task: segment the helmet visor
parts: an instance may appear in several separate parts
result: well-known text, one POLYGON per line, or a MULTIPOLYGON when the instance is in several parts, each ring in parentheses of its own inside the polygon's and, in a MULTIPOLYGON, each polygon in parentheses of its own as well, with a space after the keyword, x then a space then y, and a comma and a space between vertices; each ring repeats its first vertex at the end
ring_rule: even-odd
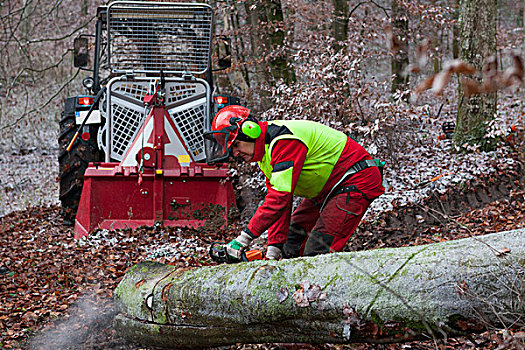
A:
POLYGON ((225 129, 218 131, 205 132, 203 136, 204 136, 204 141, 206 157, 207 164, 213 164, 224 161, 228 159, 230 155, 230 151, 227 144, 230 137, 230 132, 225 127, 225 129))

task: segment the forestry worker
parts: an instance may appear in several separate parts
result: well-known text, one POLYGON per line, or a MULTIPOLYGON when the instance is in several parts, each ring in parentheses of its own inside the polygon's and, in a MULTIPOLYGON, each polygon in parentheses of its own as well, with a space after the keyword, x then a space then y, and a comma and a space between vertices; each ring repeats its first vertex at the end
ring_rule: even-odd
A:
POLYGON ((361 145, 343 133, 320 123, 304 120, 277 120, 265 122, 257 121, 246 107, 231 105, 219 110, 212 122, 212 131, 204 134, 208 163, 224 162, 231 156, 247 162, 257 162, 265 176, 267 192, 263 204, 259 206, 245 229, 225 247, 230 258, 241 259, 243 252, 253 240, 268 230, 268 246, 266 254, 267 259, 290 258, 342 251, 346 243, 355 230, 371 202, 386 191, 382 185, 382 168, 385 163, 373 159, 361 145), (302 203, 292 212, 293 195, 303 197, 302 203))

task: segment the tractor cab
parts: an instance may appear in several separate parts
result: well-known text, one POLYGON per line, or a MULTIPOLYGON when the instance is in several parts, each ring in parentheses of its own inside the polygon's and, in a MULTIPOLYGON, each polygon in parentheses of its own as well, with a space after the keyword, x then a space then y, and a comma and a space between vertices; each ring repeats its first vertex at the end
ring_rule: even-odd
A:
MULTIPOLYGON (((59 156, 60 174, 60 196, 65 220, 72 220, 74 214, 75 237, 80 238, 99 228, 114 229, 157 225, 198 227, 211 222, 218 227, 226 223, 229 211, 235 204, 233 189, 226 167, 208 165, 205 161, 203 133, 208 130, 214 113, 222 106, 239 102, 228 96, 213 96, 213 83, 210 64, 213 16, 211 7, 205 4, 185 3, 117 1, 99 8, 95 34, 92 76, 84 79, 83 84, 92 94, 68 98, 61 122, 59 142, 62 151, 59 156), (77 139, 76 130, 82 136, 77 139)), ((75 39, 75 64, 84 67, 89 60, 86 35, 75 39)))

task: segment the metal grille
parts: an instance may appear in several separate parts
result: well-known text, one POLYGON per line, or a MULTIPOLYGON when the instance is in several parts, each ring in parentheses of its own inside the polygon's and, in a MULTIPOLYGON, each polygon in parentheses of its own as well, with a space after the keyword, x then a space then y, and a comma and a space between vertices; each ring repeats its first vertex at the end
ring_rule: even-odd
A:
POLYGON ((200 4, 147 3, 117 2, 108 6, 108 56, 110 68, 115 72, 131 70, 139 72, 157 72, 162 70, 168 73, 180 73, 187 72, 197 74, 203 74, 208 68, 211 41, 212 11, 208 5, 200 4))
POLYGON ((112 112, 114 116, 112 126, 112 154, 114 158, 121 160, 125 154, 135 135, 143 118, 144 114, 132 109, 121 106, 116 103, 112 103, 112 112))
POLYGON ((144 97, 148 91, 149 86, 149 82, 124 82, 117 85, 113 85, 112 90, 113 91, 129 97, 137 101, 135 102, 142 105, 144 97))
POLYGON ((121 161, 130 146, 144 118, 144 112, 143 99, 148 90, 149 82, 144 81, 140 82, 117 82, 111 85, 111 104, 110 108, 111 118, 111 158, 121 161))
MULTIPOLYGON (((198 82, 166 82, 166 103, 168 107, 168 112, 188 150, 196 161, 202 161, 205 157, 203 139, 203 133, 205 126, 207 103, 206 85, 198 82)), ((117 81, 110 84, 111 98, 111 105, 110 109, 111 117, 111 159, 121 161, 130 147, 145 119, 144 112, 143 99, 147 92, 150 85, 150 81, 117 81)), ((107 146, 105 137, 108 123, 106 123, 103 129, 99 130, 99 147, 107 153, 107 146)), ((101 109, 102 116, 108 120, 106 109, 101 109)))
POLYGON ((182 138, 184 143, 193 157, 197 160, 201 160, 205 158, 203 133, 204 129, 205 103, 205 98, 200 101, 194 107, 178 111, 174 110, 170 110, 169 112, 182 138))
POLYGON ((199 94, 205 94, 204 86, 200 85, 192 84, 175 84, 177 85, 172 84, 172 85, 167 86, 166 104, 169 105, 173 104, 190 97, 199 94))

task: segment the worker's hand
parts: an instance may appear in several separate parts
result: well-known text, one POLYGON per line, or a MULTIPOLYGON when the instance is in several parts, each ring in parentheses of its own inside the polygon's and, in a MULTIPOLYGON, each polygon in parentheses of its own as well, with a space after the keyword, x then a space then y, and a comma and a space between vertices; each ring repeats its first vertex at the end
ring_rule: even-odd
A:
POLYGON ((226 245, 226 252, 229 257, 239 260, 242 260, 242 256, 244 251, 249 245, 254 238, 243 230, 240 235, 226 245))
POLYGON ((276 260, 280 259, 281 255, 281 249, 276 246, 270 245, 267 247, 266 258, 268 260, 276 260))

